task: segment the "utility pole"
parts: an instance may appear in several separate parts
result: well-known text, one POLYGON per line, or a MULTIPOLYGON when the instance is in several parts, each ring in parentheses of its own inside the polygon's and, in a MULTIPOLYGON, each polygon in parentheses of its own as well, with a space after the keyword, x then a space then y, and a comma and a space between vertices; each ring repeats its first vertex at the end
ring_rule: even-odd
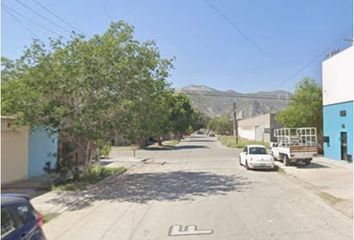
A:
POLYGON ((238 143, 238 128, 237 115, 236 104, 234 101, 233 106, 233 119, 234 117, 233 122, 233 136, 235 136, 236 142, 237 145, 238 143))

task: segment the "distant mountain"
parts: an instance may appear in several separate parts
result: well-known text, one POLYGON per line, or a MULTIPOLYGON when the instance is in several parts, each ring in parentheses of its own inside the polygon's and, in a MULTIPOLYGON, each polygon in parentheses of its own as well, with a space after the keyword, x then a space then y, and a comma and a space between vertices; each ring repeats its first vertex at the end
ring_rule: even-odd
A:
POLYGON ((233 102, 236 102, 237 112, 237 118, 242 119, 252 117, 268 113, 272 113, 286 108, 288 103, 287 98, 292 95, 290 92, 280 90, 268 92, 264 91, 253 93, 240 93, 234 90, 222 91, 202 85, 190 85, 177 90, 179 92, 184 93, 191 98, 193 106, 211 117, 219 116, 219 115, 227 113, 231 116, 233 112, 233 102))

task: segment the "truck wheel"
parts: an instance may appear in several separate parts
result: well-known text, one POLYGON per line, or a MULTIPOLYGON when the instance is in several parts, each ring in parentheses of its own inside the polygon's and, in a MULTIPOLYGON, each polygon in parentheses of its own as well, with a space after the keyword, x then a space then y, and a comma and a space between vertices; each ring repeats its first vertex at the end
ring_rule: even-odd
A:
POLYGON ((245 163, 246 163, 246 169, 249 170, 250 169, 248 163, 247 159, 245 163))
POLYGON ((304 160, 304 162, 306 166, 310 164, 312 160, 311 158, 309 159, 304 160))
POLYGON ((283 156, 283 162, 284 166, 289 166, 289 159, 287 155, 285 153, 283 156))

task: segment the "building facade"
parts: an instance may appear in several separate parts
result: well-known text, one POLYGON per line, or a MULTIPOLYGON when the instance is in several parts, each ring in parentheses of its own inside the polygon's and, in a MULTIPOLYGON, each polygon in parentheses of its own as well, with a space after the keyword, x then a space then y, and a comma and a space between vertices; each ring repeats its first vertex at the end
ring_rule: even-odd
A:
POLYGON ((281 125, 276 121, 274 113, 268 113, 270 114, 266 114, 251 118, 247 119, 239 120, 238 123, 238 132, 239 136, 246 139, 251 140, 262 142, 270 142, 275 141, 273 132, 275 128, 276 129, 281 127, 281 125))
POLYGON ((323 98, 323 110, 324 152, 324 156, 331 159, 352 161, 353 151, 353 112, 354 90, 354 47, 352 46, 322 62, 322 76, 323 98))
POLYGON ((58 135, 55 133, 49 133, 45 127, 37 127, 31 128, 26 126, 14 128, 13 124, 16 118, 1 116, 1 183, 4 184, 26 179, 30 177, 40 176, 45 173, 43 170, 46 162, 51 162, 51 166, 54 167, 56 162, 56 157, 58 141, 58 135))

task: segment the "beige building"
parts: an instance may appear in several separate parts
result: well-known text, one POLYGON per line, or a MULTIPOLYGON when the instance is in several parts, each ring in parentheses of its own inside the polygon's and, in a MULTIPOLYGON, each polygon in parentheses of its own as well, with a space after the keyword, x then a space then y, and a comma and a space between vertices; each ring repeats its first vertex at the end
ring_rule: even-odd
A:
POLYGON ((2 116, 1 119, 1 182, 2 184, 18 180, 26 179, 28 174, 28 162, 29 140, 29 135, 30 127, 24 127, 14 128, 12 124, 13 124, 14 118, 10 117, 6 117, 2 116))
POLYGON ((274 129, 280 128, 281 126, 280 124, 276 122, 274 113, 268 113, 270 114, 266 114, 251 118, 247 119, 243 119, 238 121, 238 133, 241 138, 263 142, 268 142, 275 141, 273 133, 274 129))

